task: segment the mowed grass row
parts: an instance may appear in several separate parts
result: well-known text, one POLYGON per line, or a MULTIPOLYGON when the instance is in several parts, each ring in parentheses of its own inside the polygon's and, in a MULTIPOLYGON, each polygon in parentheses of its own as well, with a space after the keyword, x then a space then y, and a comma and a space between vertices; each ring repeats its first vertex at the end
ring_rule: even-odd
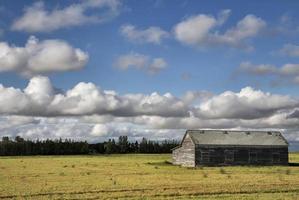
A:
MULTIPOLYGON (((249 166, 221 167, 188 168, 173 166, 166 162, 170 160, 171 155, 150 155, 130 154, 132 155, 88 156, 45 156, 23 157, 0 157, 0 199, 79 199, 191 199, 195 199, 199 198, 210 199, 299 199, 299 166, 280 166, 258 167, 249 166)), ((299 163, 299 154, 290 154, 290 162, 299 163)))

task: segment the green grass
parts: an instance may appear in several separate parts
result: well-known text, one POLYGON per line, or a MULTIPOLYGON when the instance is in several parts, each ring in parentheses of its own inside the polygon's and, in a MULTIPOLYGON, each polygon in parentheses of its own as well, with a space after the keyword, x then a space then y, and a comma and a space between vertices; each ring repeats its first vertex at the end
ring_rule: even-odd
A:
MULTIPOLYGON (((17 199, 273 199, 299 199, 299 166, 279 166, 257 167, 247 166, 221 167, 188 168, 173 166, 165 161, 170 160, 170 154, 159 155, 130 155, 92 156, 45 156, 23 157, 0 157, 0 199, 8 199, 12 198, 17 199)), ((299 154, 290 154, 290 162, 299 163, 299 154)))

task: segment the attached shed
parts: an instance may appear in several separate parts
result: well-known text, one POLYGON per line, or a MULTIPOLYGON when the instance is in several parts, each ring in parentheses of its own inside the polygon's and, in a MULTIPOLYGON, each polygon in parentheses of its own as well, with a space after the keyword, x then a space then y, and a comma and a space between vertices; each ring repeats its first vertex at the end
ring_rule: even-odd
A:
POLYGON ((219 130, 187 130, 179 146, 173 149, 172 156, 173 164, 192 167, 204 165, 210 166, 221 165, 288 165, 288 143, 279 131, 241 131, 219 130))

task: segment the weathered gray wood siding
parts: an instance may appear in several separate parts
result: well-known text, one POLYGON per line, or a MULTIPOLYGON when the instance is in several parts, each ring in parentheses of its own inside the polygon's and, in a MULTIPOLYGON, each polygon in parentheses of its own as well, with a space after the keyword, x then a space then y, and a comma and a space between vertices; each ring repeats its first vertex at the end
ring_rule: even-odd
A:
POLYGON ((172 160, 173 164, 185 166, 191 167, 195 167, 195 146, 192 141, 188 133, 186 135, 182 143, 181 147, 174 149, 172 153, 172 160))
POLYGON ((196 146, 196 152, 195 150, 196 160, 196 165, 255 165, 288 165, 288 147, 228 147, 206 146, 196 146))

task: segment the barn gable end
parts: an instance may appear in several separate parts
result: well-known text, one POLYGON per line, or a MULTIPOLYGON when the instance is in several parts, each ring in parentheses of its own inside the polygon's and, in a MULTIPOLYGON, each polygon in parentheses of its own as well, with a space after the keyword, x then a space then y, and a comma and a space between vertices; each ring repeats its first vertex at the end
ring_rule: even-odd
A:
POLYGON ((173 164, 191 167, 194 167, 195 165, 195 145, 192 140, 190 135, 187 132, 184 136, 180 146, 174 149, 173 150, 173 164))

